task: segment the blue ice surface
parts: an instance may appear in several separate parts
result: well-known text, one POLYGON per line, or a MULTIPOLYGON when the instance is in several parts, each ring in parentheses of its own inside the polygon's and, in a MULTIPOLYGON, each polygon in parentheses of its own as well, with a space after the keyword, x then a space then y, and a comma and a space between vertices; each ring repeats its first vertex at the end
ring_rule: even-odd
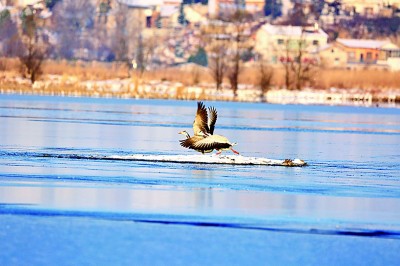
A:
POLYGON ((310 234, 232 228, 213 226, 191 226, 179 224, 168 224, 101 219, 81 217, 58 217, 11 215, 1 215, 0 249, 3 254, 0 258, 0 265, 398 265, 400 240, 366 237, 310 234))
POLYGON ((381 108, 255 104, 245 103, 205 102, 216 107, 219 113, 216 131, 239 143, 237 148, 243 156, 267 157, 272 159, 301 158, 310 164, 305 168, 185 164, 103 159, 115 155, 144 154, 194 154, 179 146, 180 130, 190 130, 196 107, 196 101, 138 100, 0 95, 0 229, 0 265, 124 265, 128 264, 151 265, 179 264, 190 265, 399 265, 400 201, 400 168, 398 162, 400 146, 400 110, 395 108, 381 108))

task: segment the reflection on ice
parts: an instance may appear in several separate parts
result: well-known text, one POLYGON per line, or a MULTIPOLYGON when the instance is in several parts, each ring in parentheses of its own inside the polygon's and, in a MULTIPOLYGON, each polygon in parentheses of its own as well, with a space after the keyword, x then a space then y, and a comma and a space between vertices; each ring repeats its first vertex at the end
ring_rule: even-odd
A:
POLYGON ((239 223, 246 223, 256 219, 260 223, 288 223, 303 226, 305 222, 310 223, 320 228, 333 228, 342 223, 361 229, 374 225, 380 228, 390 228, 400 230, 400 213, 392 211, 400 209, 400 200, 395 198, 383 198, 337 197, 317 195, 248 191, 238 191, 214 188, 197 188, 187 189, 168 186, 154 187, 139 185, 133 187, 105 186, 100 184, 96 186, 61 182, 48 186, 10 182, 0 187, 0 200, 1 204, 31 205, 30 209, 65 210, 120 213, 140 213, 145 217, 152 216, 156 214, 200 217, 207 220, 219 219, 223 222, 229 223, 233 216, 239 223))

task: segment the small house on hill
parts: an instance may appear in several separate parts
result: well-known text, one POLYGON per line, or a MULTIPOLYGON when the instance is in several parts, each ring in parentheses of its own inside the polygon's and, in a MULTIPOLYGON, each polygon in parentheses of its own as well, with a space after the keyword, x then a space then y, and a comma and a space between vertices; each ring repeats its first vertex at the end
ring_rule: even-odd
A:
POLYGON ((400 70, 400 51, 399 47, 389 41, 383 40, 350 39, 341 39, 339 38, 332 44, 326 47, 322 47, 319 52, 322 61, 328 66, 354 68, 360 66, 371 66, 387 68, 394 70, 400 70))

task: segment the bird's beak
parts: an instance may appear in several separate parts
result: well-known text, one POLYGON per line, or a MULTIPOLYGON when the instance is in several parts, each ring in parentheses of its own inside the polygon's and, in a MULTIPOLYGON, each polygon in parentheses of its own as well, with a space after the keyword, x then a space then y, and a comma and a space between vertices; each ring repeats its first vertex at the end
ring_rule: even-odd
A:
POLYGON ((183 131, 181 131, 177 134, 183 134, 183 131))

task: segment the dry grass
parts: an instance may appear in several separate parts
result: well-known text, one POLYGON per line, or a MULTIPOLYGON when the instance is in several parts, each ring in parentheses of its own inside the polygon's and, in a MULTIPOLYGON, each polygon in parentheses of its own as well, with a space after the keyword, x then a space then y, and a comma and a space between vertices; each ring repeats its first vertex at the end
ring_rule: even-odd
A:
MULTIPOLYGON (((341 88, 353 88, 364 89, 369 91, 384 90, 390 88, 400 88, 399 72, 393 72, 382 70, 365 69, 359 70, 318 69, 312 81, 313 86, 318 89, 341 88)), ((74 76, 77 81, 94 80, 103 80, 121 78, 126 78, 129 76, 127 67, 118 63, 85 62, 77 61, 71 62, 69 61, 46 61, 43 66, 43 80, 48 75, 59 75, 66 78, 74 76)), ((181 69, 177 67, 144 72, 143 81, 155 80, 164 81, 179 82, 186 86, 195 85, 199 83, 207 83, 212 85, 214 83, 209 71, 205 68, 191 69, 181 69)), ((18 59, 0 58, 0 80, 8 76, 19 76, 19 64, 18 59)), ((244 84, 258 85, 259 70, 255 67, 249 67, 242 70, 240 77, 240 82, 244 84)), ((280 88, 284 88, 284 69, 275 67, 271 85, 280 88)))
POLYGON ((178 68, 167 68, 165 69, 161 69, 147 72, 143 75, 144 80, 159 80, 164 81, 179 82, 185 85, 195 85, 201 83, 213 83, 212 77, 206 69, 194 70, 182 70, 178 68))
MULTIPOLYGON (((337 88, 346 88, 350 89, 354 88, 370 90, 378 90, 390 88, 400 88, 400 72, 392 72, 385 70, 364 69, 356 70, 332 69, 317 69, 311 83, 314 88, 322 89, 337 88)), ((258 70, 254 68, 249 68, 244 71, 241 77, 241 82, 257 85, 258 70)), ((280 88, 284 88, 284 71, 281 67, 274 69, 274 75, 272 79, 272 85, 280 88)))
POLYGON ((14 58, 0 58, 0 71, 15 72, 17 73, 20 66, 20 63, 18 59, 14 58))
POLYGON ((43 73, 51 75, 60 75, 73 76, 77 77, 81 80, 103 80, 117 78, 126 78, 128 74, 127 68, 123 65, 116 63, 89 62, 75 61, 66 61, 46 61, 43 66, 43 73))
MULTIPOLYGON (((240 76, 240 83, 247 84, 257 85, 259 84, 260 72, 259 74, 260 71, 258 67, 250 67, 243 70, 240 76)), ((281 87, 279 88, 284 87, 285 82, 284 79, 284 70, 280 68, 274 68, 273 70, 273 74, 271 84, 272 86, 281 87)))
POLYGON ((399 77, 400 73, 381 70, 363 69, 365 70, 323 70, 319 71, 318 75, 315 81, 315 87, 324 89, 332 87, 339 88, 354 88, 370 90, 374 91, 379 90, 390 88, 400 88, 400 81, 399 77))

